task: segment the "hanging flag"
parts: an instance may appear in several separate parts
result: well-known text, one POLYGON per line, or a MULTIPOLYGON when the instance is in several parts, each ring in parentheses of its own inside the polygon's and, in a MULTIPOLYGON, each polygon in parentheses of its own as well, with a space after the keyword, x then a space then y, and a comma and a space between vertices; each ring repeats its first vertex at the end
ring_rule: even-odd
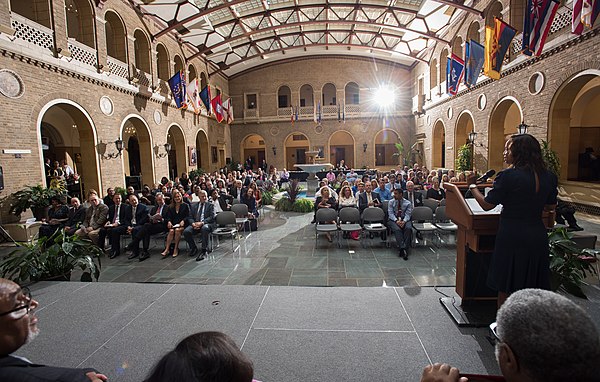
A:
POLYGON ((199 86, 198 81, 199 80, 195 79, 189 82, 186 88, 189 104, 191 105, 196 115, 200 114, 202 101, 199 95, 199 86))
POLYGON ((296 108, 295 115, 295 121, 298 121, 299 119, 299 108, 301 107, 297 106, 296 108))
POLYGON ((484 74, 493 79, 499 79, 504 57, 509 47, 512 40, 516 34, 516 30, 512 27, 498 18, 494 18, 495 23, 493 28, 486 26, 485 56, 484 69, 484 74))
POLYGON ((223 102, 222 105, 222 113, 223 117, 227 124, 231 124, 232 123, 234 119, 233 112, 233 105, 230 98, 223 102))
POLYGON ((582 22, 582 12, 584 0, 573 0, 572 23, 572 33, 574 34, 581 35, 583 31, 584 26, 582 22))
POLYGON ((295 120, 295 116, 294 107, 292 106, 290 106, 291 110, 291 124, 294 125, 295 120))
POLYGON ((206 87, 202 89, 199 95, 201 100, 205 107, 209 116, 211 115, 211 97, 210 88, 208 84, 206 87))
POLYGON ((527 11, 525 12, 523 32, 523 40, 522 45, 524 54, 529 56, 533 55, 538 56, 541 54, 544 44, 557 11, 560 4, 558 0, 527 0, 527 11))
POLYGON ((345 124, 345 101, 342 106, 342 120, 345 124))
POLYGON ((220 94, 218 95, 212 99, 211 104, 212 109, 216 118, 217 122, 221 123, 222 122, 224 118, 222 104, 221 100, 221 96, 220 94))
POLYGON ((178 109, 183 109, 187 108, 186 99, 186 91, 185 80, 183 72, 179 71, 171 78, 168 81, 169 86, 173 96, 175 102, 178 109))
POLYGON ((317 105, 315 104, 313 104, 313 119, 316 124, 317 122, 317 105))
POLYGON ((581 22, 587 27, 592 28, 600 12, 600 0, 583 0, 583 5, 581 18, 581 22))
POLYGON ((452 54, 451 58, 447 58, 447 69, 446 80, 447 94, 453 96, 457 94, 460 83, 461 83, 464 71, 464 61, 459 57, 454 54, 452 54))
POLYGON ((317 106, 317 123, 319 123, 320 124, 322 119, 321 108, 321 103, 322 102, 318 101, 317 106))
POLYGON ((338 106, 337 104, 338 108, 337 109, 338 122, 341 122, 341 107, 339 106, 341 106, 338 102, 338 106))
POLYGON ((485 50, 484 46, 475 41, 471 39, 465 43, 465 72, 464 79, 465 85, 469 88, 476 85, 477 81, 485 60, 485 50))

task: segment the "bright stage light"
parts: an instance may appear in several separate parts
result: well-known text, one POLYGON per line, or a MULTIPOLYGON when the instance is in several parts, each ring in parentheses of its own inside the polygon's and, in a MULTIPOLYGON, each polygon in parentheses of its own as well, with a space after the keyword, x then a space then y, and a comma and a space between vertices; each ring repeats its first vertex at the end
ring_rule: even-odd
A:
POLYGON ((395 99, 395 91, 388 87, 381 87, 376 90, 375 95, 375 101, 380 107, 384 108, 389 106, 393 104, 395 99))

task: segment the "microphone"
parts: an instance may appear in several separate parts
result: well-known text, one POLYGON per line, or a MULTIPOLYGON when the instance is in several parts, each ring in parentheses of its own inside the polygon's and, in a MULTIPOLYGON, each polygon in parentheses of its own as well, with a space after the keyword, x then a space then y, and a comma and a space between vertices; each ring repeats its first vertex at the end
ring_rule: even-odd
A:
POLYGON ((492 169, 491 169, 486 172, 486 173, 479 177, 476 181, 476 183, 482 183, 486 181, 496 173, 496 171, 492 169))

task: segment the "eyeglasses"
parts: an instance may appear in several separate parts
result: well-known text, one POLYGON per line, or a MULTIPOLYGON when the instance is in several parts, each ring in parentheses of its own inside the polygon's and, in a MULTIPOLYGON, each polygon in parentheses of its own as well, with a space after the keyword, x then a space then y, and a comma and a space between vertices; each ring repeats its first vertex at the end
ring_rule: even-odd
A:
POLYGON ((9 311, 0 314, 0 317, 12 314, 12 318, 19 319, 23 317, 29 313, 31 309, 32 300, 32 296, 30 291, 26 286, 21 289, 21 296, 18 300, 25 300, 25 304, 17 307, 9 311))
POLYGON ((492 333, 491 341, 492 340, 493 340, 495 344, 503 342, 500 338, 497 331, 497 322, 494 322, 489 325, 490 332, 492 333))

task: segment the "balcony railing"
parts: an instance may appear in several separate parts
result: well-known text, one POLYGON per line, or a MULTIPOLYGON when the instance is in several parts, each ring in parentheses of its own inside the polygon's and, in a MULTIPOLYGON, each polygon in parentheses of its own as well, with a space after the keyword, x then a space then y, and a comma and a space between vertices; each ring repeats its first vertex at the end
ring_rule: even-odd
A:
POLYGON ((151 75, 139 69, 134 69, 133 72, 133 82, 137 83, 139 86, 150 87, 151 83, 152 83, 152 79, 151 75))
POLYGON ((244 112, 244 119, 257 119, 259 114, 258 113, 258 109, 245 109, 244 112))
POLYGON ((54 45, 53 33, 51 29, 44 26, 22 16, 13 12, 11 15, 11 27, 15 32, 14 36, 18 39, 30 44, 37 46, 50 51, 53 51, 54 45))
POLYGON ((68 48, 71 53, 72 58, 77 61, 95 67, 97 66, 97 55, 96 50, 74 39, 70 38, 68 40, 68 48))
POLYGON ((107 57, 107 62, 110 73, 111 73, 124 78, 128 78, 128 71, 127 64, 117 59, 110 56, 107 57))

